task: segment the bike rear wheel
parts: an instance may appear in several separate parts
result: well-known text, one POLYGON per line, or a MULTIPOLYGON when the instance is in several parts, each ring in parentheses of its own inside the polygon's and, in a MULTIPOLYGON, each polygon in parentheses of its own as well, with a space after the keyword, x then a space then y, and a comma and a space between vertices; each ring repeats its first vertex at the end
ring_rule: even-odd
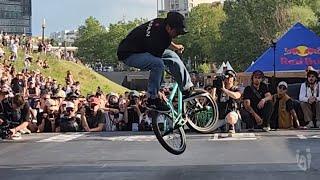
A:
POLYGON ((218 107, 216 102, 212 99, 210 94, 206 91, 202 90, 195 90, 193 95, 189 98, 187 98, 184 102, 184 106, 185 114, 187 118, 188 122, 187 124, 189 128, 193 129, 198 132, 203 133, 210 133, 214 130, 214 126, 218 119, 218 107))
POLYGON ((173 127, 173 118, 169 114, 157 112, 158 111, 153 111, 152 114, 152 124, 153 130, 160 144, 169 152, 176 155, 182 154, 185 151, 186 147, 186 136, 183 127, 173 127))

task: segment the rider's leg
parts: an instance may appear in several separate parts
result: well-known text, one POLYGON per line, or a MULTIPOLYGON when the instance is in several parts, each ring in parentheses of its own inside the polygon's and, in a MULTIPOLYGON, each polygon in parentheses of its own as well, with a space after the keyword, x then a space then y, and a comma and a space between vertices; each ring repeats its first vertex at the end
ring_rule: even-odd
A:
POLYGON ((153 100, 157 97, 160 86, 161 81, 164 70, 165 67, 162 59, 154 56, 149 53, 139 53, 137 54, 133 54, 123 61, 128 66, 137 68, 143 70, 150 70, 150 73, 148 85, 148 93, 153 100))
POLYGON ((180 58, 174 51, 166 49, 162 57, 163 60, 165 65, 169 68, 169 72, 171 73, 175 80, 178 84, 180 89, 183 91, 188 91, 192 86, 193 88, 193 83, 191 82, 191 78, 188 71, 180 58))

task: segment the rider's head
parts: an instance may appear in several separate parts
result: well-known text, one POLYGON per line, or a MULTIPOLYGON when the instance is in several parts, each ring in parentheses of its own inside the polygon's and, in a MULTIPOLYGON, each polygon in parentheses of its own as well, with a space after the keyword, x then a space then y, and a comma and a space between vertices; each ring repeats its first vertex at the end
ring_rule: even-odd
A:
POLYGON ((166 24, 167 22, 166 29, 169 35, 173 38, 178 37, 176 36, 182 35, 187 33, 185 22, 185 19, 183 15, 178 12, 168 12, 166 19, 166 24))

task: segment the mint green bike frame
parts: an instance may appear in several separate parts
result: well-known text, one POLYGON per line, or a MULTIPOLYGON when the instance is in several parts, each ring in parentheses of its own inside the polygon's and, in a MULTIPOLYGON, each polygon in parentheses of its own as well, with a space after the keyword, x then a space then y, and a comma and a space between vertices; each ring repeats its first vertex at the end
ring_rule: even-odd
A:
MULTIPOLYGON (((173 120, 173 127, 180 127, 184 126, 187 122, 188 121, 184 119, 183 105, 182 94, 181 90, 179 88, 177 83, 175 83, 173 87, 173 89, 170 94, 169 98, 167 102, 167 105, 170 107, 173 120), (178 97, 178 107, 176 110, 173 104, 173 101, 177 93, 178 97)), ((167 128, 165 127, 164 127, 165 129, 167 128)))

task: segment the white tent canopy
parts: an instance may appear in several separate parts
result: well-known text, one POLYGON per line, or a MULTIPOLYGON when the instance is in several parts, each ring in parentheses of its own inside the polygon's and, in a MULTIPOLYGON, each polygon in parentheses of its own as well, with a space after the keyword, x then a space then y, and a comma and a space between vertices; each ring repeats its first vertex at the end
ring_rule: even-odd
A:
POLYGON ((231 65, 229 61, 226 62, 228 63, 223 62, 217 71, 217 74, 222 74, 225 67, 227 70, 234 70, 231 65))
POLYGON ((227 61, 226 66, 227 66, 227 70, 234 70, 229 62, 230 61, 227 61))

